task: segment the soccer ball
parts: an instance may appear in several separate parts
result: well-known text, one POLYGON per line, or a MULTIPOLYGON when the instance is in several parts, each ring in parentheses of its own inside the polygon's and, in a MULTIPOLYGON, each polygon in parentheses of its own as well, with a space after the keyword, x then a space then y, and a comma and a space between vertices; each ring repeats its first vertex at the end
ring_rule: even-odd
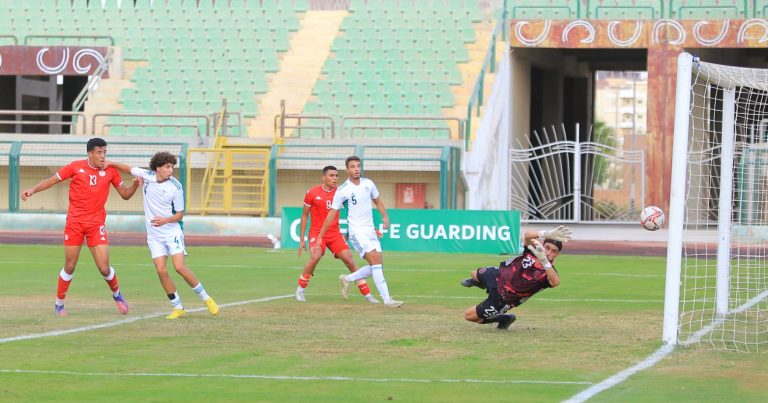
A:
POLYGON ((647 230, 651 231, 655 231, 662 228, 665 220, 665 215, 663 211, 658 207, 654 206, 649 206, 644 208, 640 215, 640 222, 643 227, 647 230))

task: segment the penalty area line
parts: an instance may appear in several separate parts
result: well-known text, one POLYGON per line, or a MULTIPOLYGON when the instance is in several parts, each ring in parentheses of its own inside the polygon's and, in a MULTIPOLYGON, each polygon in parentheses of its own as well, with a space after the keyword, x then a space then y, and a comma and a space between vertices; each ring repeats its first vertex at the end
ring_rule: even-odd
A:
MULTIPOLYGON (((23 335, 5 338, 0 339, 0 344, 18 341, 59 336, 118 326, 143 320, 166 316, 168 312, 155 312, 155 313, 108 322, 95 325, 85 326, 76 328, 23 335)), ((218 306, 222 308, 244 305, 252 303, 263 302, 293 297, 293 294, 290 294, 243 301, 221 304, 218 306)), ((198 312, 207 310, 207 308, 195 308, 187 310, 187 312, 198 312)))
POLYGON ((591 385, 591 382, 583 381, 559 381, 537 380, 497 380, 475 379, 443 379, 397 378, 373 378, 338 376, 301 376, 279 375, 249 374, 205 374, 183 373, 125 373, 87 372, 43 370, 0 369, 0 373, 15 374, 69 375, 99 377, 165 377, 188 378, 221 378, 244 379, 282 380, 293 381, 331 381, 354 382, 401 383, 467 383, 490 384, 536 384, 559 385, 591 385))

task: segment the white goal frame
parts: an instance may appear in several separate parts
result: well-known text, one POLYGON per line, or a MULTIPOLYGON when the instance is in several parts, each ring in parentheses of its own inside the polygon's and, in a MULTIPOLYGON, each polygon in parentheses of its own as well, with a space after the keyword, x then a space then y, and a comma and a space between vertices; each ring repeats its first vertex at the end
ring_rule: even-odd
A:
MULTIPOLYGON (((736 144, 735 121, 738 112, 736 96, 738 88, 754 88, 722 75, 708 75, 708 67, 721 67, 726 71, 738 71, 751 79, 758 78, 760 86, 755 88, 759 91, 767 91, 768 71, 721 66, 701 62, 688 53, 681 53, 678 58, 676 91, 673 154, 668 227, 668 241, 663 332, 662 338, 664 343, 669 345, 697 343, 738 315, 743 315, 749 310, 757 310, 758 319, 763 311, 768 292, 764 288, 746 298, 741 295, 734 301, 730 300, 730 293, 740 291, 732 289, 732 262, 742 256, 738 249, 745 246, 738 241, 732 253, 732 236, 735 226, 733 220, 734 158, 744 150, 736 144), (707 307, 701 317, 701 326, 693 330, 687 329, 686 338, 681 340, 681 316, 687 313, 681 311, 681 289, 689 279, 683 278, 684 256, 691 261, 702 258, 684 248, 684 237, 693 237, 686 227, 686 220, 699 219, 686 208, 688 187, 693 188, 700 179, 690 179, 694 172, 689 172, 689 164, 695 164, 698 160, 692 161, 688 158, 696 158, 690 150, 689 137, 696 129, 691 127, 697 105, 692 105, 693 81, 694 72, 706 79, 706 83, 722 90, 722 105, 721 130, 717 132, 721 137, 718 149, 712 153, 717 158, 702 159, 701 164, 712 163, 719 157, 719 192, 717 203, 717 231, 707 231, 706 242, 716 243, 716 258, 707 261, 713 261, 714 272, 704 280, 697 278, 690 281, 714 281, 713 294, 708 292, 703 298, 707 307)), ((726 345, 725 350, 765 352, 768 337, 760 329, 755 344, 753 335, 747 346, 732 348, 726 345)), ((721 330, 725 336, 724 345, 730 342, 741 343, 737 336, 721 330)), ((717 170, 718 166, 708 165, 711 170, 717 170)), ((760 242, 763 246, 768 240, 763 238, 760 242)), ((724 341, 715 339, 713 345, 724 341)), ((748 325, 751 331, 755 326, 748 325)))

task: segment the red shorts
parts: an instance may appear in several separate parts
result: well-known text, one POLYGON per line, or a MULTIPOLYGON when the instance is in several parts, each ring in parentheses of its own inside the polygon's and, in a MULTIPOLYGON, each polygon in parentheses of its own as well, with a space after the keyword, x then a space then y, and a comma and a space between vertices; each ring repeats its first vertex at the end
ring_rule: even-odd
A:
POLYGON ((78 246, 82 245, 85 238, 87 238, 87 246, 91 247, 99 245, 109 245, 108 236, 104 224, 80 223, 75 223, 67 221, 64 232, 64 246, 78 246))
MULTIPOLYGON (((321 255, 324 255, 326 247, 336 256, 343 251, 349 249, 347 244, 343 237, 340 233, 336 233, 330 234, 326 233, 320 245, 321 249, 321 255)), ((310 233, 309 238, 309 243, 310 247, 314 247, 316 243, 316 240, 318 233, 310 233)))

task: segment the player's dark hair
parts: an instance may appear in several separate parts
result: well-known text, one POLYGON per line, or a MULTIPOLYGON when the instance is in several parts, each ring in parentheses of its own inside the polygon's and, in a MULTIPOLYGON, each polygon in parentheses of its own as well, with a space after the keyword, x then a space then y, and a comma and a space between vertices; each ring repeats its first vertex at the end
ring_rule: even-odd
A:
POLYGON ((361 159, 358 157, 353 155, 346 158, 345 163, 345 167, 349 168, 349 163, 353 161, 356 161, 361 162, 361 159))
POLYGON ((106 147, 108 143, 104 140, 100 138, 91 138, 87 143, 87 152, 91 152, 92 151, 97 147, 106 147))
POLYGON ((563 242, 548 238, 544 240, 544 243, 550 243, 558 248, 558 251, 562 251, 563 247, 563 242))
POLYGON ((169 163, 175 166, 177 162, 176 157, 172 154, 168 152, 158 152, 151 158, 149 166, 151 170, 157 170, 157 168, 165 165, 169 163))
POLYGON ((338 171, 338 170, 335 166, 331 165, 324 167, 322 173, 323 171, 323 175, 327 174, 328 171, 333 170, 338 171))

